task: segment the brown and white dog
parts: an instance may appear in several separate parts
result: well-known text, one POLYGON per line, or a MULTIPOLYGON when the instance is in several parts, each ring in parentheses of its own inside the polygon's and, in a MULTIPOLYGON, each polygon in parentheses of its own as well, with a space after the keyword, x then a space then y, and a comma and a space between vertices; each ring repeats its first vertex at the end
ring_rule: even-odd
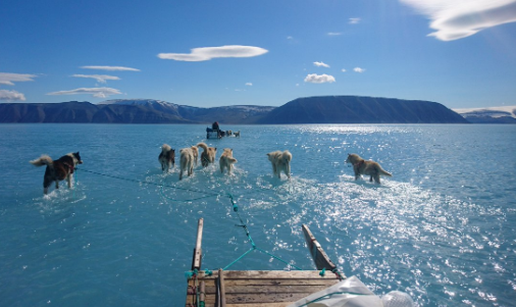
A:
POLYGON ((38 167, 45 165, 47 166, 45 171, 43 184, 44 190, 44 195, 48 194, 48 189, 52 182, 55 182, 55 188, 58 189, 59 187, 59 181, 66 179, 68 183, 68 188, 71 188, 72 175, 74 171, 77 164, 81 164, 83 163, 79 154, 79 152, 74 153, 70 153, 61 157, 57 160, 53 161, 48 155, 43 155, 39 158, 28 162, 38 167))
POLYGON ((237 161, 233 156, 233 150, 229 148, 225 148, 219 160, 219 162, 221 173, 224 173, 225 168, 226 169, 228 170, 228 174, 231 174, 233 168, 233 164, 238 162, 237 161))
POLYGON ((163 171, 168 173, 170 169, 171 168, 175 166, 175 150, 171 148, 168 144, 163 144, 162 147, 162 151, 159 155, 158 159, 161 165, 163 171))
POLYGON ((392 174, 386 171, 381 167, 379 163, 372 161, 367 161, 362 158, 357 154, 349 154, 345 162, 352 164, 355 176, 355 180, 358 180, 362 174, 370 176, 370 182, 374 181, 380 185, 380 175, 392 177, 392 174))
POLYGON ((216 155, 217 148, 213 147, 208 147, 205 143, 201 142, 196 145, 197 147, 201 147, 203 150, 200 157, 201 157, 201 163, 203 167, 207 167, 210 163, 214 163, 216 155))
POLYGON ((189 148, 184 148, 180 150, 180 169, 179 180, 182 180, 183 174, 186 171, 189 177, 193 174, 194 160, 194 155, 193 151, 191 147, 187 147, 189 148))
POLYGON ((292 154, 287 150, 286 150, 282 152, 280 151, 275 151, 267 154, 268 158, 272 165, 273 169, 273 175, 279 177, 277 178, 281 178, 281 173, 282 171, 286 174, 289 179, 291 178, 290 172, 291 170, 290 166, 290 162, 292 159, 292 154))

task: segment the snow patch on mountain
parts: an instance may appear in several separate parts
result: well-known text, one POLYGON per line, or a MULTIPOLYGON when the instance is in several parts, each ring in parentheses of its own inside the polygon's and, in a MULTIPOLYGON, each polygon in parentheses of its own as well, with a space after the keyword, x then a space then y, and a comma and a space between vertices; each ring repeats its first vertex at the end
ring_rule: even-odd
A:
POLYGON ((466 118, 471 117, 489 117, 496 118, 507 117, 511 117, 516 119, 516 106, 501 106, 499 107, 476 108, 472 108, 452 109, 456 112, 466 118))

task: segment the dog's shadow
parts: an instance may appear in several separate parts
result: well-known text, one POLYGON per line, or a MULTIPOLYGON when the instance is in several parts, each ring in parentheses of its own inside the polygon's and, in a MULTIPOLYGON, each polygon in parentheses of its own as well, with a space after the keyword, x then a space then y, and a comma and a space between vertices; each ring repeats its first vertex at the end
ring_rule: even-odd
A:
POLYGON ((380 189, 385 188, 389 188, 390 187, 388 183, 389 182, 384 180, 379 184, 373 181, 372 183, 369 179, 369 176, 365 177, 361 176, 357 181, 354 176, 347 175, 343 175, 339 176, 342 182, 347 182, 361 186, 368 188, 378 188, 380 189))

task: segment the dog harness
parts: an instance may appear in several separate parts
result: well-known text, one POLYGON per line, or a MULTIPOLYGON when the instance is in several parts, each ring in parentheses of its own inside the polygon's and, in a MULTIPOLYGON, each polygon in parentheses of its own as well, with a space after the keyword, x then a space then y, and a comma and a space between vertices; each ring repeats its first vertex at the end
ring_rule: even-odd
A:
POLYGON ((74 166, 69 164, 70 163, 62 163, 65 165, 70 169, 70 173, 74 173, 74 166))

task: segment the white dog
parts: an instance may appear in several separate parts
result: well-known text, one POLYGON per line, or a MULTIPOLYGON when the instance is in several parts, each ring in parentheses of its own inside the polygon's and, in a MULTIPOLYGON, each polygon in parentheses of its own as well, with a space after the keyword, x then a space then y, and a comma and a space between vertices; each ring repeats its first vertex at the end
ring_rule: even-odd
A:
POLYGON ((278 176, 278 178, 281 178, 281 173, 282 171, 286 174, 289 179, 291 178, 290 173, 291 169, 290 168, 290 162, 292 159, 292 154, 287 150, 286 150, 282 152, 280 151, 275 151, 267 154, 269 161, 272 163, 273 171, 274 176, 278 176))
POLYGON ((228 168, 227 169, 229 174, 231 174, 233 166, 233 164, 237 162, 237 161, 233 156, 233 150, 229 148, 225 148, 219 160, 220 167, 221 173, 224 173, 224 169, 228 168))
POLYGON ((183 174, 183 172, 187 172, 188 176, 191 176, 193 172, 194 160, 194 155, 193 151, 190 146, 189 148, 184 148, 180 150, 180 169, 179 180, 182 180, 183 174))
POLYGON ((204 150, 201 154, 201 162, 203 167, 207 167, 210 163, 214 163, 216 154, 217 148, 213 147, 208 147, 205 143, 201 142, 195 146, 200 147, 204 150))

